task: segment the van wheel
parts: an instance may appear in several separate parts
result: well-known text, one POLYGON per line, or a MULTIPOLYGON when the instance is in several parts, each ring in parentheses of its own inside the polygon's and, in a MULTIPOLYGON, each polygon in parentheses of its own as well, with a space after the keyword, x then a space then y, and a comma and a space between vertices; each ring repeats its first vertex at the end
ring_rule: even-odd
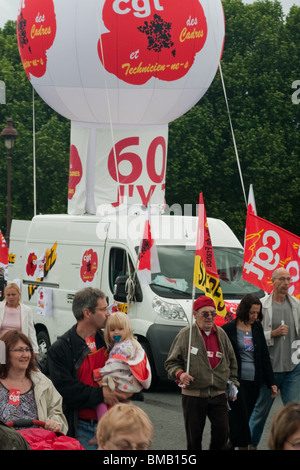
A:
POLYGON ((152 377, 151 384, 149 388, 149 389, 143 391, 154 391, 156 388, 158 384, 159 380, 156 370, 155 366, 151 349, 149 343, 146 341, 140 341, 140 343, 144 350, 146 354, 150 364, 152 377))
POLYGON ((38 363, 41 370, 44 374, 48 374, 48 361, 47 357, 48 355, 48 351, 50 347, 50 342, 48 334, 44 331, 39 331, 37 334, 37 341, 39 350, 38 357, 38 363))

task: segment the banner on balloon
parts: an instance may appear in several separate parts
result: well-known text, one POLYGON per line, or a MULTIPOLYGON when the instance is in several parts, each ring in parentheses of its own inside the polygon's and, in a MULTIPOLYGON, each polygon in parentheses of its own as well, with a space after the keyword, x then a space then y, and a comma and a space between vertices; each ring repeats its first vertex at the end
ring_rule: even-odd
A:
POLYGON ((224 13, 221 0, 157 0, 131 1, 109 0, 102 1, 46 0, 21 1, 17 22, 17 38, 21 60, 27 75, 33 86, 42 99, 58 113, 73 121, 102 124, 147 125, 166 124, 176 119, 197 103, 206 92, 216 74, 223 49, 225 33, 224 13))
POLYGON ((86 201, 89 196, 87 185, 87 174, 86 170, 87 162, 87 157, 91 132, 90 128, 74 126, 72 122, 71 129, 71 144, 70 149, 69 172, 68 199, 68 214, 75 215, 84 214, 86 206, 86 201))
POLYGON ((199 209, 196 246, 194 268, 194 285, 199 289, 203 291, 206 296, 212 298, 216 306, 216 311, 219 316, 226 317, 227 311, 224 301, 217 270, 213 250, 206 214, 202 193, 199 195, 199 209))
POLYGON ((247 212, 246 233, 243 269, 243 279, 255 285, 268 293, 272 292, 272 274, 275 269, 280 268, 285 268, 291 274, 291 281, 289 293, 294 296, 300 298, 300 237, 293 234, 259 217, 253 213, 247 212))

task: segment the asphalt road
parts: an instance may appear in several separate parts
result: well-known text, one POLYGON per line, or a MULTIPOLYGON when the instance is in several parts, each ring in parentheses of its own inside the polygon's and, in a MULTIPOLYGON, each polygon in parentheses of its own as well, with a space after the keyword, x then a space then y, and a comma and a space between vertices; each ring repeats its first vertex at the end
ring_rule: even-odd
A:
MULTIPOLYGON (((162 383, 158 390, 154 392, 144 392, 144 402, 134 402, 136 405, 141 407, 149 416, 154 426, 154 437, 151 450, 186 450, 186 445, 185 434, 181 404, 181 395, 178 387, 167 381, 162 383)), ((282 405, 280 395, 278 395, 270 412, 258 450, 268 450, 267 443, 272 421, 276 413, 282 405)), ((203 450, 209 450, 210 434, 210 425, 208 419, 207 421, 203 438, 203 450)))

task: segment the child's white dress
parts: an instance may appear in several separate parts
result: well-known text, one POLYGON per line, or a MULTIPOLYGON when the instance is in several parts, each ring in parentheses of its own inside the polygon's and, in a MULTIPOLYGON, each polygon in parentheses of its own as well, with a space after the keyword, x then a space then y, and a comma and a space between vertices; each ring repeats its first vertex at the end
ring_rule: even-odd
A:
POLYGON ((108 360, 106 361, 105 366, 99 369, 101 379, 108 375, 113 378, 115 385, 118 390, 125 391, 131 393, 135 393, 139 392, 143 389, 149 388, 151 383, 151 370, 149 362, 145 352, 141 345, 136 340, 137 351, 131 340, 128 339, 121 342, 116 343, 110 351, 108 360))

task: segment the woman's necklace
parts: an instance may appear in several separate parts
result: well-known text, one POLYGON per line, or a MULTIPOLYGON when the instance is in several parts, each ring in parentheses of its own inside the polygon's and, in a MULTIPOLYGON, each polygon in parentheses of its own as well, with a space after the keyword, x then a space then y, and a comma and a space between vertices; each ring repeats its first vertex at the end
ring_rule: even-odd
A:
POLYGON ((251 334, 252 331, 251 326, 239 321, 237 325, 237 328, 243 330, 247 336, 248 335, 251 334))

